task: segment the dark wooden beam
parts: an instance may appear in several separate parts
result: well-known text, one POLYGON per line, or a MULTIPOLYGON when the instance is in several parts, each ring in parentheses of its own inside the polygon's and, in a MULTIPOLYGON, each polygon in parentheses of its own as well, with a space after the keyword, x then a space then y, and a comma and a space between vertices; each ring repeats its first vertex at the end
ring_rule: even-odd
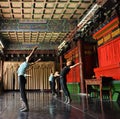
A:
MULTIPOLYGON (((32 51, 30 50, 4 50, 4 53, 7 54, 28 54, 32 51)), ((34 52, 36 53, 34 54, 56 54, 56 50, 38 50, 34 52)))
POLYGON ((23 32, 28 31, 26 32, 32 31, 37 32, 35 31, 44 32, 67 32, 71 31, 75 26, 76 28, 77 22, 77 20, 46 20, 45 24, 43 21, 42 23, 40 22, 33 21, 32 23, 30 22, 21 22, 18 20, 7 20, 1 19, 0 22, 0 32, 14 31, 18 32, 16 31, 21 32, 19 31, 23 32))

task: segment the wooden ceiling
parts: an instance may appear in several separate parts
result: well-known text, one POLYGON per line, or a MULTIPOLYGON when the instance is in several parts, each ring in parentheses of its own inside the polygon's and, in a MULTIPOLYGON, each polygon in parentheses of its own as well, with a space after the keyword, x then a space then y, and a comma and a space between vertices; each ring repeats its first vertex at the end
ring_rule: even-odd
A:
POLYGON ((37 42, 38 44, 45 43, 57 43, 57 45, 61 43, 67 36, 70 32, 72 30, 76 27, 81 18, 88 9, 89 11, 90 6, 96 1, 94 0, 0 0, 0 16, 1 22, 0 33, 2 38, 7 40, 11 42, 20 43, 36 44, 37 42), (20 28, 21 24, 26 26, 25 28, 21 29, 20 28), (15 21, 16 25, 15 28, 11 28, 14 26, 14 20, 17 20, 15 21), (51 29, 49 28, 57 26, 57 28, 51 29), (38 27, 39 25, 43 25, 43 27, 38 27), (9 25, 11 24, 11 21, 13 25, 9 25), (64 20, 63 21, 63 22, 60 21, 64 20), (68 24, 68 25, 65 24, 69 23, 68 24), (31 26, 32 23, 32 28, 31 26))
POLYGON ((79 19, 88 8, 91 4, 93 0, 2 0, 0 1, 1 15, 2 17, 10 19, 38 19, 36 20, 43 19, 79 19))

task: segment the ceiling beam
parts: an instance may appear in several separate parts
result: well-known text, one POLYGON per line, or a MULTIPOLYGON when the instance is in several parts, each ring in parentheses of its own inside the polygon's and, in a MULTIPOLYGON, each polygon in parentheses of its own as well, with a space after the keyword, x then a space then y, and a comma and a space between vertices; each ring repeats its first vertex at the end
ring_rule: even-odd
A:
POLYGON ((37 32, 35 31, 48 32, 68 32, 74 28, 75 27, 76 27, 78 22, 76 21, 78 20, 64 20, 66 19, 62 20, 44 20, 47 22, 42 21, 44 22, 38 21, 40 22, 31 21, 27 20, 29 21, 22 21, 22 22, 18 20, 6 20, 2 19, 1 21, 0 19, 0 31, 33 31, 37 32))
MULTIPOLYGON (((29 54, 31 51, 32 50, 4 50, 5 54, 29 54)), ((56 50, 39 50, 35 51, 34 55, 35 54, 56 54, 56 50)))

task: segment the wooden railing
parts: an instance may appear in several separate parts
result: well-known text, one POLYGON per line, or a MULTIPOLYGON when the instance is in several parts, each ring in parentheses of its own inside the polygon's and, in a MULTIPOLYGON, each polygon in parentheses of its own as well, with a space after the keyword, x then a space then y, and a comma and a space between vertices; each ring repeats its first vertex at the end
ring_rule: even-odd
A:
POLYGON ((120 80, 120 63, 118 63, 111 65, 97 68, 94 69, 95 75, 98 79, 101 75, 102 76, 112 77, 113 79, 120 80))

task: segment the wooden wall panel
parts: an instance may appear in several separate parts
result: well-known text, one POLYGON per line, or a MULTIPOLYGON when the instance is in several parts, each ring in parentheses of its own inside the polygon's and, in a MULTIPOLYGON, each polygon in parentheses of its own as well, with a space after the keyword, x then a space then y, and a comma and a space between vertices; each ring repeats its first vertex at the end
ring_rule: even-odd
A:
POLYGON ((98 55, 99 63, 99 67, 102 67, 112 65, 120 62, 120 54, 119 56, 120 50, 120 36, 116 38, 117 39, 112 40, 109 42, 105 44, 98 48, 98 55))
POLYGON ((107 24, 95 33, 93 34, 93 38, 97 40, 98 42, 98 46, 100 46, 104 44, 105 44, 113 39, 114 39, 119 36, 120 36, 120 30, 119 23, 120 25, 119 17, 117 17, 112 20, 107 24))
MULTIPOLYGON (((40 62, 34 65, 30 66, 26 72, 26 74, 30 74, 31 76, 32 77, 27 77, 27 80, 26 89, 31 90, 46 90, 50 88, 49 85, 48 77, 49 77, 51 71, 54 71, 55 67, 54 62, 50 61, 52 62, 40 62)), ((12 89, 18 90, 19 88, 18 79, 17 72, 18 66, 22 63, 20 62, 5 62, 4 65, 4 75, 3 79, 4 87, 5 90, 14 90, 12 89)))

